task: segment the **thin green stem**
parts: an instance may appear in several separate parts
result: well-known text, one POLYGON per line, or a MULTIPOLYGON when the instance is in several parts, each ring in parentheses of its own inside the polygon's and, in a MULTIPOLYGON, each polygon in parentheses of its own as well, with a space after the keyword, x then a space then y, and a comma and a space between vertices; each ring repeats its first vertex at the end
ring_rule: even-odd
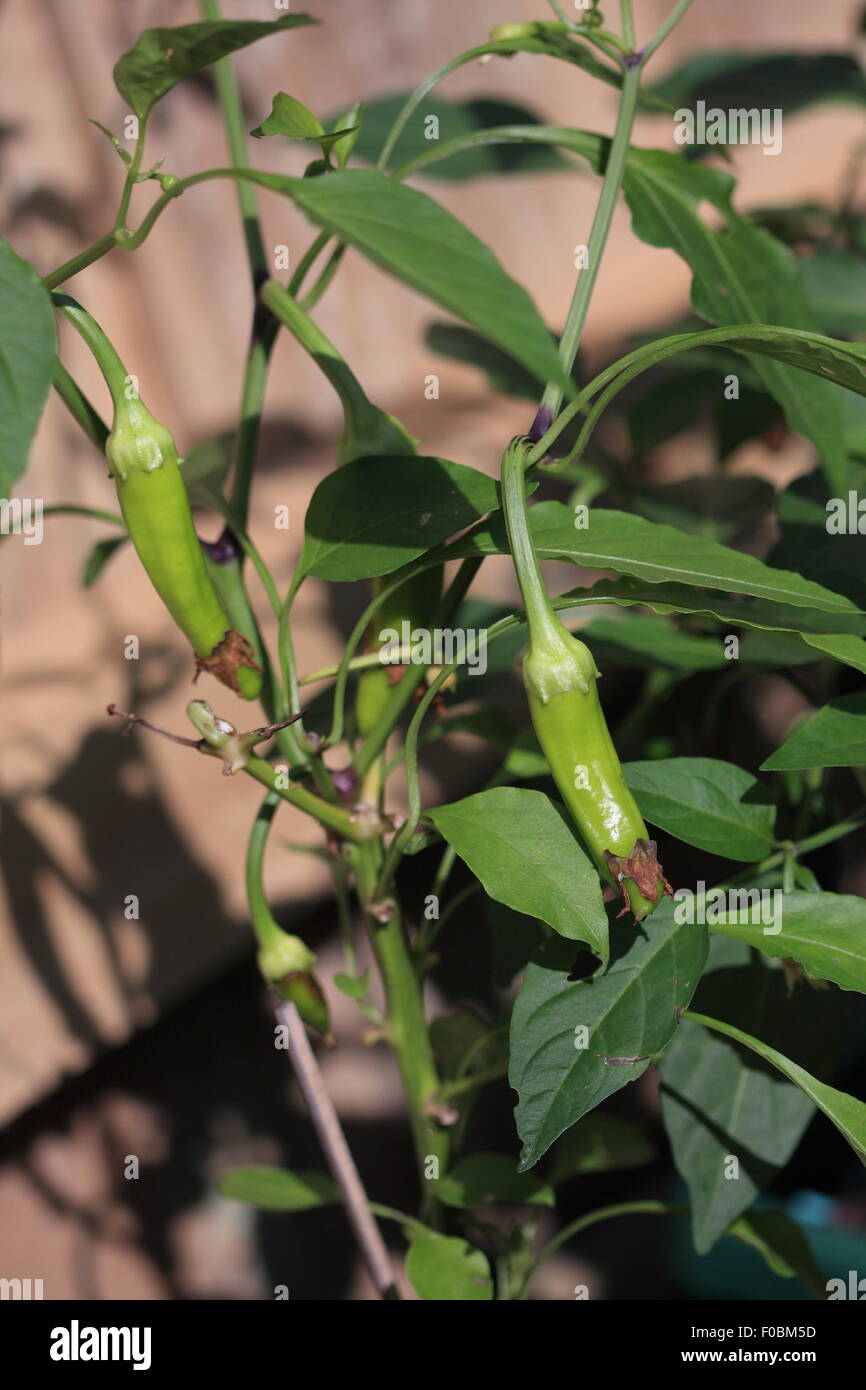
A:
POLYGON ((347 811, 324 800, 307 789, 296 785, 284 787, 278 782, 279 775, 274 766, 257 756, 250 756, 243 770, 266 788, 297 808, 312 816, 322 825, 353 844, 361 844, 365 838, 364 830, 350 817, 347 811))
POLYGON ((654 35, 642 50, 643 62, 646 63, 662 44, 692 4, 694 0, 678 0, 677 4, 668 17, 662 24, 654 35))
POLYGON ((73 515, 108 523, 125 531, 126 524, 121 514, 78 504, 53 504, 43 507, 43 517, 54 515, 73 515))
POLYGON ((603 1221, 621 1216, 645 1214, 670 1215, 681 1215, 689 1211, 688 1207, 681 1204, 672 1204, 649 1199, 617 1204, 596 1210, 576 1219, 567 1225, 545 1246, 526 1271, 520 1296, 524 1297, 533 1278, 539 1267, 569 1240, 586 1229, 603 1221))
POLYGON ((42 282, 46 289, 53 290, 102 257, 117 244, 114 228, 88 247, 74 256, 44 277, 42 282))
POLYGON ((260 289, 260 300, 291 333, 320 368, 330 382, 340 399, 348 418, 369 408, 369 402, 355 376, 341 355, 326 336, 279 282, 269 278, 260 289))
POLYGON ((425 1194, 422 1210, 432 1213, 435 1209, 435 1187, 428 1184, 447 1170, 450 1148, 449 1133, 436 1120, 435 1109, 440 1083, 427 1029, 421 988, 409 949, 399 905, 392 901, 384 911, 376 896, 381 846, 370 840, 358 849, 349 852, 356 879, 358 893, 366 919, 372 948, 385 988, 389 1038, 400 1070, 408 1103, 418 1165, 425 1194))
POLYGON ((502 503, 509 545, 530 629, 530 640, 558 642, 561 625, 554 612, 541 572, 539 563, 529 531, 526 505, 524 473, 529 441, 517 439, 510 444, 503 457, 501 476, 502 503))
POLYGON ((115 222, 115 232, 121 232, 124 228, 133 190, 136 183, 142 160, 146 135, 147 121, 146 117, 140 119, 139 130, 132 159, 128 167, 115 222))
MULTIPOLYGON (((580 271, 560 344, 560 358, 566 373, 570 373, 573 367, 593 290, 607 240, 626 165, 640 87, 640 66, 626 66, 624 71, 617 122, 587 248, 588 265, 580 271)), ((555 415, 562 403, 562 391, 557 383, 549 383, 544 394, 541 405, 555 415)))
POLYGON ((307 274, 310 269, 331 238, 331 233, 323 230, 315 238, 299 262, 288 284, 288 293, 293 298, 297 298, 307 274))
MULTIPOLYGON (((246 130, 240 94, 230 58, 225 56, 214 63, 213 69, 230 155, 234 165, 239 168, 248 168, 248 158, 246 130)), ((238 181, 236 188, 251 274, 254 283, 268 273, 267 261, 255 193, 248 184, 238 181)), ((201 11, 205 20, 216 21, 221 18, 218 0, 200 0, 201 11)))
POLYGON ((99 413, 59 360, 55 364, 53 386, 71 414, 86 435, 102 454, 106 443, 110 430, 99 413))
POLYGON ((112 343, 95 319, 75 300, 65 292, 54 290, 51 295, 54 305, 76 329, 90 349, 107 383, 115 408, 122 407, 126 399, 125 393, 129 383, 129 374, 112 343))
POLYGON ((324 294, 332 281, 340 265, 346 250, 346 243, 338 243, 334 248, 320 274, 308 293, 299 302, 302 308, 308 312, 317 304, 324 294))
POLYGON ((629 52, 633 52, 635 45, 635 33, 632 0, 620 0, 621 27, 623 40, 627 44, 629 52))
POLYGON ((478 1070, 466 1076, 443 1085, 439 1093, 439 1100, 445 1104, 493 1081, 498 1080, 507 1075, 508 1070, 507 1063, 503 1061, 478 1070))
POLYGON ((261 947, 265 948, 283 935, 271 912, 263 884, 263 870, 266 845, 275 813, 281 799, 277 792, 268 792, 261 804, 252 826, 248 842, 245 868, 246 890, 252 925, 261 947))

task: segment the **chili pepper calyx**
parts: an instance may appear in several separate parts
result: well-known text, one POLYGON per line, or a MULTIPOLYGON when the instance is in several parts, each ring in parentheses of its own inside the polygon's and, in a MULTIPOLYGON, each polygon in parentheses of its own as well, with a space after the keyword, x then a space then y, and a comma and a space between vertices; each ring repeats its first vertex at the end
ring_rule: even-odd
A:
POLYGON ((268 943, 259 950, 257 960, 260 972, 268 983, 275 985, 286 976, 295 972, 309 971, 315 962, 315 955, 300 938, 278 929, 268 938, 268 943))
POLYGON ((631 880, 640 895, 655 906, 665 894, 673 895, 673 889, 665 876, 657 855, 657 842, 638 837, 628 856, 619 856, 606 849, 603 856, 612 878, 619 886, 623 896, 624 905, 618 917, 631 910, 638 921, 648 913, 636 908, 627 886, 627 881, 631 880))
POLYGON ((249 678, 260 681, 264 669, 255 662, 255 655, 250 641, 234 628, 230 628, 221 640, 206 657, 196 654, 194 682, 202 671, 211 674, 236 693, 246 695, 246 687, 249 678), (250 677, 245 676, 245 672, 250 672, 250 677))
POLYGON ((280 979, 271 981, 271 985, 281 997, 293 1003, 303 1021, 320 1034, 328 1046, 334 1046, 334 1039, 330 1029, 330 1019, 328 1005, 321 987, 315 976, 308 970, 290 972, 280 979))
POLYGON ((113 475, 123 483, 132 473, 151 472, 167 463, 179 463, 178 454, 171 431, 156 420, 139 398, 115 401, 115 411, 112 430, 106 441, 105 450, 113 475))
POLYGON ((530 641, 523 663, 524 680, 529 692, 546 704, 553 696, 575 691, 588 695, 600 673, 587 646, 569 633, 557 620, 555 624, 547 623, 539 636, 530 635, 530 641))

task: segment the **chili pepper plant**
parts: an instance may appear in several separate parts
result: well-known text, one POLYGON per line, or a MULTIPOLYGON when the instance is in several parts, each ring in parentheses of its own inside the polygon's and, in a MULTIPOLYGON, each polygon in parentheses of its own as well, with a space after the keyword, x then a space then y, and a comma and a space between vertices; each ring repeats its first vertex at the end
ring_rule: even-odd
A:
MULTIPOLYGON (((656 34, 637 33, 630 0, 610 20, 589 2, 528 24, 505 22, 400 98, 314 113, 288 91, 254 93, 257 124, 245 119, 230 55, 255 41, 284 44, 289 74, 295 31, 319 21, 296 11, 261 21, 227 19, 203 0, 201 22, 144 31, 113 71, 131 119, 124 138, 102 127, 121 159, 117 220, 95 243, 43 277, 2 242, 2 484, 8 492, 22 473, 45 399, 53 386, 107 467, 102 521, 131 542, 159 598, 190 646, 191 701, 170 730, 179 760, 201 752, 223 763, 222 797, 249 776, 266 790, 250 832, 245 879, 259 966, 290 1032, 303 1024, 330 1045, 334 993, 347 994, 399 1067, 417 1162, 418 1210, 369 1204, 323 1131, 329 1173, 238 1168, 222 1178, 224 1198, 292 1212, 345 1200, 374 1271, 379 1220, 393 1223, 409 1284, 421 1299, 527 1299, 543 1262, 593 1222, 687 1211, 699 1253, 732 1235, 822 1298, 827 1285, 804 1234, 784 1211, 760 1201, 811 1125, 866 1160, 866 1103, 833 1084, 851 1006, 866 989, 866 903, 838 889, 846 847, 866 823, 861 769, 866 738, 866 595, 856 494, 866 475, 866 349, 854 339, 864 326, 827 287, 827 265, 866 278, 866 232, 853 183, 841 206, 743 210, 736 198, 736 134, 719 151, 682 141, 700 62, 656 81, 659 51, 691 3, 679 0, 656 34), (154 419, 136 371, 88 309, 88 268, 100 258, 131 256, 178 201, 211 178, 233 181, 245 230, 253 321, 227 480, 175 448, 176 421, 154 419), (375 402, 315 317, 347 253, 366 258, 450 317, 430 327, 428 347, 483 373, 490 391, 526 399, 525 433, 489 439, 490 471, 436 456, 375 402), (437 178, 485 179, 535 168, 597 181, 597 202, 558 339, 491 249, 434 197, 437 178), (260 554, 250 514, 269 361, 281 333, 325 373, 343 413, 331 471, 311 493, 292 582, 281 592, 260 554), (659 329, 590 377, 577 354, 615 208, 623 197, 636 239, 681 256, 692 274, 691 316, 659 329), (326 978, 307 943, 279 926, 262 884, 269 833, 284 801, 318 824, 346 952, 343 973, 326 978), (495 124, 488 105, 450 101, 439 89, 454 71, 483 57, 494 64, 564 63, 605 85, 618 104, 613 136, 543 121, 520 107, 495 124), (556 1230, 556 1194, 585 1172, 639 1168, 653 1157, 640 1106, 623 1113, 623 1094, 653 1068, 659 1073, 671 1203, 654 1195, 581 1212, 556 1230), (147 138, 151 112, 183 78, 213 72, 230 161, 180 178, 147 138), (295 662, 292 610, 301 585, 355 584, 363 608, 336 667, 307 674, 295 662), (429 743, 457 733, 474 738, 487 759, 487 781, 457 801, 424 804, 419 769, 429 743), (453 944, 456 925, 490 967, 484 1001, 429 1014, 423 986, 453 944), (813 468, 784 489, 726 468, 738 445, 791 432, 808 442, 813 468), (256 211, 260 188, 285 196, 312 226, 287 280, 274 269, 256 211), (713 471, 684 483, 656 483, 645 459, 659 445, 701 421, 714 442, 713 471), (57 356, 56 320, 79 332, 106 379, 113 414, 105 420, 57 356), (755 712, 768 679, 793 687, 802 714, 771 743, 755 712), (521 606, 484 603, 472 589, 486 559, 511 556, 521 606), (508 1097, 510 1141, 486 1149, 476 1106, 487 1091, 508 1097), (191 468, 222 531, 201 541, 188 495, 191 468), (273 141, 295 142, 297 174, 267 172, 273 141), (224 687, 248 701, 248 727, 236 728, 220 710, 224 687), (637 112, 658 116, 659 148, 634 143, 637 112), (551 559, 577 567, 572 586, 551 585, 542 566, 551 559), (494 693, 511 672, 519 697, 506 709, 494 693), (271 611, 260 623, 252 603, 263 592, 271 611)), ((838 70, 814 64, 797 104, 834 96, 838 70)), ((716 93, 747 80, 750 64, 729 55, 713 69, 716 93)), ((792 59, 771 55, 762 61, 790 86, 792 59)))

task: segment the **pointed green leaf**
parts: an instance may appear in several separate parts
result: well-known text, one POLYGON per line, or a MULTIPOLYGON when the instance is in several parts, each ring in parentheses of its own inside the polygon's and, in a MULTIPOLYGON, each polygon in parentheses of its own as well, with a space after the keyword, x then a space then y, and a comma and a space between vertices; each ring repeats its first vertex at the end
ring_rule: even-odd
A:
MULTIPOLYGON (((768 1185, 793 1154, 814 1113, 814 1106, 798 1087, 743 1048, 707 1030, 680 1029, 661 1062, 663 1118, 677 1168, 689 1187, 695 1250, 705 1254, 768 1185)), ((797 991, 790 997, 782 970, 772 967, 740 941, 717 937, 711 941, 709 963, 696 994, 695 1006, 759 1034, 812 1069, 828 1073, 835 1061, 840 1030, 838 999, 830 992, 797 991)))
POLYGON ((553 1188, 534 1174, 518 1172, 514 1158, 498 1153, 475 1153, 459 1160, 449 1172, 436 1183, 436 1199, 448 1206, 458 1208, 471 1208, 491 1203, 528 1204, 552 1207, 556 1203, 553 1188))
POLYGON ((193 23, 172 28, 155 28, 144 31, 131 49, 118 60, 113 73, 116 88, 139 118, 146 118, 155 104, 180 81, 243 47, 279 31, 318 23, 312 16, 305 14, 283 15, 274 21, 212 21, 193 23))
POLYGON ((762 770, 776 771, 801 770, 824 767, 866 766, 866 694, 855 694, 834 700, 810 717, 797 724, 782 744, 762 765, 762 770))
POLYGON ((797 892, 780 895, 770 922, 761 920, 760 895, 753 890, 739 890, 743 906, 732 911, 707 912, 709 931, 744 942, 770 957, 791 958, 799 962, 813 979, 831 981, 843 989, 866 993, 866 901, 860 897, 820 892, 797 892))
POLYGON ((314 223, 348 243, 380 267, 478 330, 487 339, 509 352, 532 371, 560 384, 570 396, 573 385, 563 374, 555 343, 526 291, 507 275, 490 249, 450 213, 425 194, 373 170, 346 170, 318 178, 300 179, 257 173, 256 182, 289 195, 314 223))
POLYGON ((623 769, 643 815, 648 821, 687 843, 725 858, 744 861, 759 861, 770 853, 775 843, 774 835, 775 807, 768 791, 748 772, 727 762, 706 758, 671 758, 625 764, 623 769))
POLYGON ((762 1041, 728 1024, 689 1010, 685 1017, 694 1024, 703 1026, 727 1036, 749 1048, 776 1067, 802 1090, 839 1130, 862 1162, 866 1166, 866 1103, 821 1082, 801 1067, 762 1041))
POLYGON ((789 1216, 779 1211, 761 1210, 747 1213, 733 1224, 726 1234, 757 1250, 774 1273, 784 1278, 797 1277, 815 1298, 826 1300, 828 1286, 826 1276, 818 1265, 805 1233, 789 1216))
POLYGON ((305 540, 297 575, 312 573, 319 578, 337 581, 372 577, 390 573, 480 517, 498 504, 495 481, 474 468, 437 458, 398 455, 357 459, 328 474, 315 490, 305 517, 305 540))
POLYGON ((550 1166, 547 1170, 548 1181, 554 1186, 584 1173, 634 1169, 652 1162, 657 1156, 657 1149, 637 1126, 616 1116, 596 1112, 586 1116, 564 1134, 552 1148, 550 1166))
POLYGON ((566 938, 586 943, 602 960, 608 957, 608 926, 597 872, 575 839, 563 809, 540 791, 511 787, 497 787, 427 812, 432 822, 481 882, 489 895, 517 911, 541 919, 566 938))
POLYGON ((298 1211, 338 1204, 341 1200, 339 1190, 331 1178, 323 1173, 315 1171, 292 1172, 282 1168, 263 1166, 248 1166, 227 1171, 219 1180, 219 1191, 223 1197, 243 1201, 258 1208, 267 1210, 298 1211))
POLYGON ((590 979, 571 979, 574 952, 563 939, 550 939, 528 965, 512 1017, 510 1083, 517 1092, 516 1124, 524 1146, 520 1169, 531 1168, 559 1135, 610 1095, 640 1077, 676 1032, 680 1010, 688 1004, 700 978, 707 952, 707 936, 701 925, 676 924, 669 900, 660 905, 644 927, 617 925, 616 952, 607 968, 590 979))

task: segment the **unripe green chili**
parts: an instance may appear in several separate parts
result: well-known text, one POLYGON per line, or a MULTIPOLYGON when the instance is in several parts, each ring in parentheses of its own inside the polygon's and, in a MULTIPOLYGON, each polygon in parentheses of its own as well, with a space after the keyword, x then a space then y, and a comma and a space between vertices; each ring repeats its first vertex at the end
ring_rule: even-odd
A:
POLYGON ((113 427, 104 446, 130 538, 151 581, 171 615, 192 646, 196 659, 196 672, 209 671, 230 688, 251 700, 261 692, 263 673, 248 639, 232 628, 208 573, 196 532, 176 447, 170 431, 156 420, 132 388, 132 381, 114 348, 92 317, 70 297, 55 291, 54 300, 89 344, 108 384, 114 407, 113 427))
POLYGON ((557 786, 603 878, 619 886, 637 921, 646 917, 669 889, 637 805, 628 787, 601 708, 596 684, 599 674, 590 650, 564 627, 553 608, 543 582, 527 524, 523 471, 530 440, 519 438, 511 442, 502 462, 502 494, 509 542, 526 611, 529 641, 523 663, 523 677, 532 722, 557 786))

